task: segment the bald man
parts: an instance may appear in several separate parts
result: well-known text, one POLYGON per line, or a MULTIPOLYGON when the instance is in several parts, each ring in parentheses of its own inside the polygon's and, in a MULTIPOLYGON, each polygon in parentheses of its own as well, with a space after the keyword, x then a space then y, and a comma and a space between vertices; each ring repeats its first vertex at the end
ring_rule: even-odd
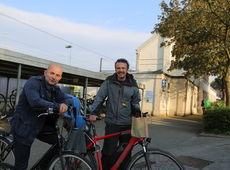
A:
MULTIPOLYGON (((59 86, 55 85, 62 79, 62 68, 57 65, 50 65, 44 72, 44 76, 34 76, 28 79, 24 87, 19 99, 13 118, 11 122, 11 132, 14 137, 14 141, 15 161, 14 170, 26 170, 28 166, 28 161, 30 156, 30 152, 31 146, 35 138, 47 143, 52 144, 57 142, 57 135, 45 135, 39 134, 42 132, 55 130, 55 123, 57 120, 59 115, 63 115, 67 111, 69 106, 72 105, 72 100, 70 97, 60 90, 59 86), (60 113, 49 116, 44 116, 38 117, 40 111, 33 110, 33 108, 52 108, 60 113)), ((40 169, 44 170, 47 169, 48 164, 51 158, 50 157, 40 165, 40 169)), ((54 156, 58 152, 58 148, 56 148, 56 153, 50 156, 54 156)))

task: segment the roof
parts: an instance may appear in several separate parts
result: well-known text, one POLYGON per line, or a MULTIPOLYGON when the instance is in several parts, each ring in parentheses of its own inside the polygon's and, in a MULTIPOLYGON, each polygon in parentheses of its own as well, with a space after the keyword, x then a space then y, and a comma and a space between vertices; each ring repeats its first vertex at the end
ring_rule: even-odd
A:
POLYGON ((2 49, 0 47, 0 76, 2 77, 17 78, 19 69, 18 69, 20 64, 21 68, 21 79, 27 79, 32 76, 43 75, 45 69, 51 64, 57 64, 63 68, 63 77, 60 82, 60 83, 73 85, 85 86, 86 82, 88 82, 88 86, 91 87, 99 87, 106 78, 106 74, 101 73, 99 72, 95 72, 75 67, 58 63, 53 62, 48 60, 41 59, 36 57, 30 56, 20 53, 8 50, 2 49))
POLYGON ((158 36, 160 35, 157 34, 155 34, 152 36, 142 44, 135 50, 138 51, 140 50, 147 45, 154 39, 158 36))
POLYGON ((212 83, 211 84, 210 86, 214 89, 219 89, 220 87, 220 86, 216 81, 212 83))

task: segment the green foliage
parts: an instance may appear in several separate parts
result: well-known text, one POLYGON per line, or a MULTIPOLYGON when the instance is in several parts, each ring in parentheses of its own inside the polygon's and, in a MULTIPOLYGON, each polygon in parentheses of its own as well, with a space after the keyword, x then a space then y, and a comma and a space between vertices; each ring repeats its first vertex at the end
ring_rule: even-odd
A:
MULTIPOLYGON (((169 71, 176 69, 184 69, 184 76, 197 78, 203 75, 215 75, 225 79, 226 84, 226 91, 229 92, 226 97, 230 96, 230 71, 228 71, 230 68, 230 20, 229 13, 230 5, 229 0, 185 0, 181 1, 177 0, 170 0, 169 5, 164 1, 160 4, 162 11, 161 15, 157 16, 161 23, 156 24, 152 33, 156 33, 163 37, 164 41, 161 46, 166 46, 173 45, 172 52, 172 57, 174 57, 168 70, 169 71)), ((230 100, 226 100, 228 105, 230 108, 230 100)))
POLYGON ((218 101, 211 103, 211 105, 207 108, 205 109, 208 110, 213 110, 218 109, 227 108, 226 103, 223 101, 218 101))
POLYGON ((171 66, 168 71, 176 69, 185 69, 185 76, 190 77, 198 77, 205 74, 210 75, 221 75, 226 74, 229 57, 228 59, 230 41, 228 40, 230 27, 229 28, 230 18, 226 11, 229 11, 230 5, 227 0, 212 1, 210 0, 187 0, 181 1, 175 0, 171 0, 169 4, 166 4, 164 0, 161 4, 162 15, 158 16, 161 22, 156 24, 152 33, 157 33, 166 39, 160 46, 167 46, 171 44, 174 44, 172 52, 172 56, 176 59, 171 61, 171 66))
POLYGON ((205 111, 203 115, 203 119, 204 131, 207 133, 221 134, 230 135, 230 108, 226 107, 225 103, 222 101, 218 101, 216 102, 211 104, 205 111))

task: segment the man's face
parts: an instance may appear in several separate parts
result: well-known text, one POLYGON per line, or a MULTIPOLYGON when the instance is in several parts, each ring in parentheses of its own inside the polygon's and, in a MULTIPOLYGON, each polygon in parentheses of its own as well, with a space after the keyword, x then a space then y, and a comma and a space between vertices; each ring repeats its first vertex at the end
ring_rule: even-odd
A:
POLYGON ((60 66, 55 65, 51 65, 48 69, 44 71, 44 74, 46 82, 51 85, 55 85, 56 84, 61 80, 62 76, 62 70, 60 66))
POLYGON ((115 70, 117 75, 117 79, 120 81, 124 81, 126 79, 126 75, 128 71, 127 68, 127 64, 122 62, 118 62, 116 65, 116 69, 115 70))

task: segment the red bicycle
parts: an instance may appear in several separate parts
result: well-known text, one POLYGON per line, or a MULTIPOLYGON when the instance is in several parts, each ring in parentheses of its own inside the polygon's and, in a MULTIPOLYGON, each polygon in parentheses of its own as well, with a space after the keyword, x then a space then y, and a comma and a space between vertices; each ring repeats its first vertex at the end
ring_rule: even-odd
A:
MULTIPOLYGON (((125 166, 125 169, 129 170, 132 169, 138 170, 139 169, 144 170, 142 169, 149 170, 157 169, 178 170, 183 170, 185 169, 182 163, 174 156, 168 152, 155 148, 148 148, 148 144, 151 142, 151 138, 138 138, 132 137, 127 144, 118 146, 114 155, 115 157, 111 156, 111 160, 116 160, 111 169, 112 170, 116 170, 121 164, 125 158, 131 151, 135 146, 140 145, 142 149, 134 154, 125 166)), ((124 131, 104 136, 98 137, 96 133, 96 129, 95 125, 90 122, 88 118, 84 118, 87 124, 79 128, 83 132, 87 142, 87 153, 83 155, 89 158, 95 169, 99 170, 103 170, 102 166, 101 157, 101 148, 99 144, 99 141, 109 137, 119 136, 131 133, 131 130, 124 131)))

